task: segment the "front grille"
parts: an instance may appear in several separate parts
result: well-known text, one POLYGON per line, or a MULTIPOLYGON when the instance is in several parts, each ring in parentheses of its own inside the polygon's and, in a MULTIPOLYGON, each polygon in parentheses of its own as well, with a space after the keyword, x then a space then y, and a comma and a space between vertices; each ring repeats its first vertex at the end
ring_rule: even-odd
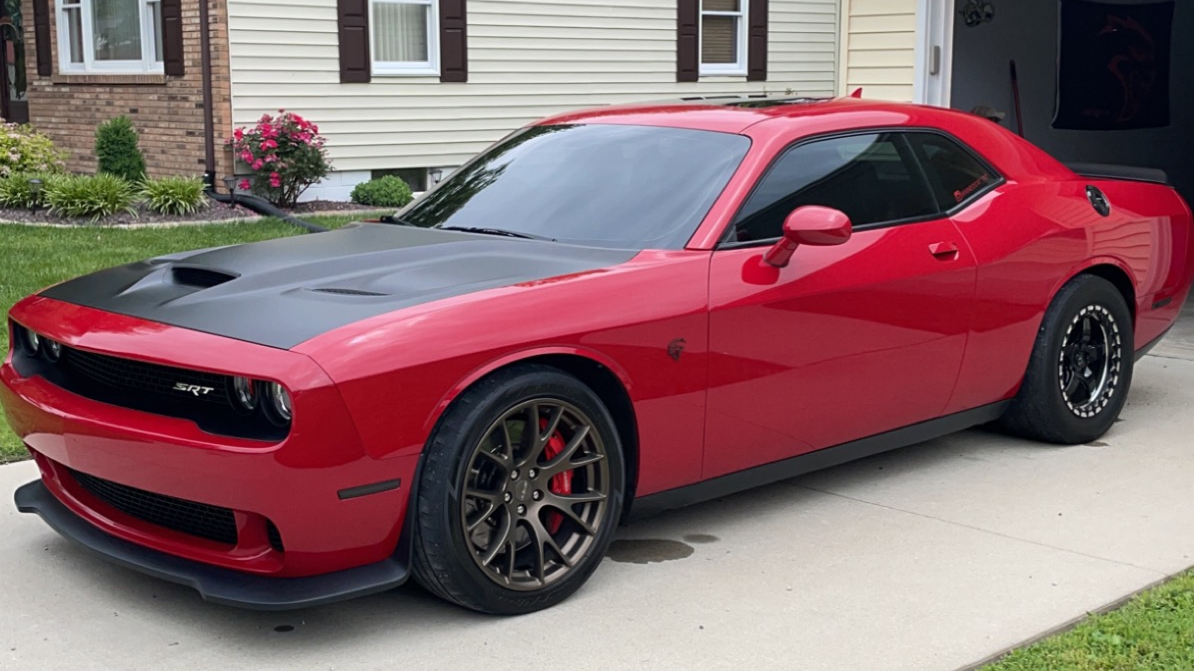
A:
POLYGON ((63 346, 60 361, 61 367, 102 385, 125 391, 145 392, 190 401, 229 405, 229 376, 172 367, 94 353, 63 346))
POLYGON ((114 508, 132 517, 158 526, 226 545, 235 545, 238 537, 234 515, 231 509, 203 504, 145 491, 68 469, 78 484, 89 493, 114 508))
POLYGON ((258 403, 257 411, 244 411, 233 404, 233 376, 147 362, 77 349, 63 345, 58 360, 51 362, 44 354, 35 357, 17 352, 12 360, 22 376, 39 375, 54 384, 80 396, 116 406, 194 421, 199 428, 212 434, 275 442, 286 437, 290 426, 280 426, 269 418, 258 403))

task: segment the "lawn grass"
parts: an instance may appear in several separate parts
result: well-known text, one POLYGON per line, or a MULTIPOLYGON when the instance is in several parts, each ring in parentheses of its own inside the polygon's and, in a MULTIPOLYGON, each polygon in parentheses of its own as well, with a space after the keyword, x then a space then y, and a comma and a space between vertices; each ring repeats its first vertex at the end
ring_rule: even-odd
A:
POLYGON ((1194 571, 1189 571, 1158 587, 1143 593, 1118 610, 1089 618, 1070 631, 1043 640, 1029 647, 1015 651, 993 664, 983 667, 982 671, 1172 671, 1194 669, 1194 571))
MULTIPOLYGON (((0 224, 0 314, 5 315, 16 301, 49 285, 97 270, 163 254, 302 234, 303 230, 274 219, 251 222, 184 226, 168 228, 122 228, 96 227, 58 228, 0 224)), ((0 463, 28 458, 27 453, 0 413, 0 463)), ((351 215, 308 217, 311 222, 330 228, 339 227, 358 218, 351 215)), ((0 353, 8 350, 8 329, 0 327, 0 353)))

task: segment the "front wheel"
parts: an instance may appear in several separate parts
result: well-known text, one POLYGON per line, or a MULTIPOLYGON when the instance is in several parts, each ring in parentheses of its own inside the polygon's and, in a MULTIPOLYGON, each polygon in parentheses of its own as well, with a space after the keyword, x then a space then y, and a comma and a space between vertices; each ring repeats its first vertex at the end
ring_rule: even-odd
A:
POLYGON ((1022 386, 1000 423, 1009 432, 1032 439, 1061 444, 1076 444, 1089 442, 1103 435, 1117 418, 1125 402, 1132 378, 1134 357, 1132 317, 1122 294, 1107 280, 1091 275, 1079 275, 1062 287, 1047 311, 1038 334, 1022 386))
POLYGON ((415 517, 414 576, 430 592, 466 607, 494 614, 521 614, 553 606, 577 590, 601 562, 612 538, 622 505, 624 471, 618 435, 611 416, 595 393, 575 378, 551 367, 526 365, 499 372, 466 391, 445 413, 430 441, 420 478, 415 517))

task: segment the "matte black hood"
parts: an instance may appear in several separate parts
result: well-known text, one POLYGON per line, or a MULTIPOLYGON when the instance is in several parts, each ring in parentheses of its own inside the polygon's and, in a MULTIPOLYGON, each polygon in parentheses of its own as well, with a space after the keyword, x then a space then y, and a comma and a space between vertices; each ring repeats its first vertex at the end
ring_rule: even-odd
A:
POLYGON ((363 319, 423 303, 482 290, 614 266, 631 259, 635 251, 594 248, 476 234, 365 223, 327 232, 171 255, 105 270, 51 287, 41 294, 49 298, 288 350, 317 335, 363 319))

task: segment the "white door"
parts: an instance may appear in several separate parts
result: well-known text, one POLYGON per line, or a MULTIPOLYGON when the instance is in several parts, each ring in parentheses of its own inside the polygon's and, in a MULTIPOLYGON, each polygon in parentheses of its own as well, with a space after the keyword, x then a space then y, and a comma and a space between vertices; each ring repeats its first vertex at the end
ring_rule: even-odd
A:
POLYGON ((914 88, 914 101, 920 103, 948 107, 950 103, 950 94, 955 0, 917 0, 917 21, 916 66, 914 88))

